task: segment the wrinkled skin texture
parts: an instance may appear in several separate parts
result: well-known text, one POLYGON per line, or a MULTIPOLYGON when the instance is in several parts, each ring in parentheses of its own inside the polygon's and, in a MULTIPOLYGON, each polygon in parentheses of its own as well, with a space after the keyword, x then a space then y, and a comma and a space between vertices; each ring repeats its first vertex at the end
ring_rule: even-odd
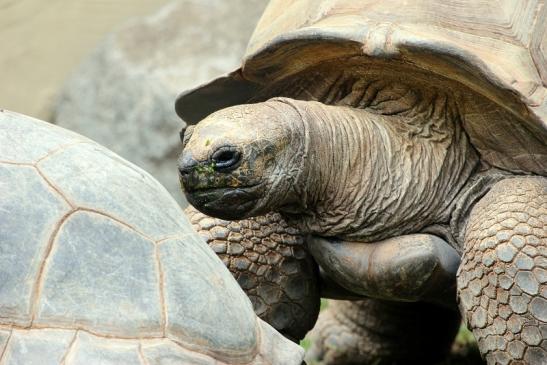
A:
MULTIPOLYGON (((197 125, 186 143, 179 165, 182 183, 190 202, 205 213, 235 220, 277 210, 292 225, 305 234, 323 236, 326 243, 363 242, 374 244, 385 239, 402 239, 412 233, 425 232, 437 235, 463 254, 464 263, 460 269, 458 287, 462 314, 479 338, 489 318, 478 304, 462 305, 466 300, 465 262, 472 260, 479 248, 471 237, 497 232, 492 227, 477 228, 484 218, 471 214, 475 206, 480 207, 481 199, 491 189, 496 200, 499 191, 492 188, 512 177, 510 173, 496 170, 481 162, 461 125, 457 94, 454 98, 432 88, 409 92, 398 90, 396 85, 383 85, 359 109, 342 106, 329 106, 316 102, 277 98, 256 104, 231 107, 213 114, 197 125), (217 148, 237 146, 238 160, 228 173, 214 167, 205 173, 195 166, 210 165, 217 148), (481 318, 477 326, 468 321, 475 316, 481 318)), ((414 294, 406 298, 391 298, 384 293, 370 292, 370 278, 359 270, 352 271, 351 266, 337 268, 329 264, 341 259, 335 250, 322 250, 314 254, 319 261, 326 251, 334 261, 328 261, 326 271, 333 269, 338 276, 335 281, 345 289, 374 297, 412 301, 425 299, 414 294)), ((547 348, 547 342, 537 341, 537 334, 545 330, 546 323, 542 313, 535 309, 536 315, 525 332, 522 326, 515 327, 516 332, 528 339, 524 345, 529 361, 543 361, 547 348)), ((480 350, 491 364, 498 359, 517 364, 524 354, 513 339, 498 336, 500 348, 494 355, 488 341, 480 350)), ((477 293, 479 303, 491 301, 487 308, 505 308, 503 321, 496 321, 497 327, 509 326, 508 318, 522 309, 503 306, 502 299, 477 293)), ((537 177, 540 188, 529 193, 530 198, 539 198, 541 207, 545 207, 545 178, 537 177)), ((545 292, 539 290, 529 295, 530 303, 543 303, 545 292)), ((446 283, 429 289, 439 295, 447 290, 446 283)), ((495 273, 503 272, 506 267, 493 260, 495 273)), ((546 215, 536 210, 534 218, 541 220, 546 215)), ((508 271, 513 272, 520 270, 521 261, 508 271)), ((532 270, 541 268, 542 262, 533 262, 532 270)), ((367 261, 371 258, 355 255, 357 261, 367 261)), ((406 264, 410 267, 421 262, 411 259, 406 264)), ((346 104, 357 105, 360 101, 348 100, 346 104)), ((501 283, 497 280, 492 286, 500 288, 501 283)), ((545 223, 540 237, 545 237, 545 223)), ((531 304, 524 313, 533 311, 531 304)), ((517 214, 518 210, 505 213, 517 214)))
POLYGON ((262 103, 231 107, 213 114, 195 126, 184 147, 179 164, 186 196, 191 204, 204 213, 227 219, 240 219, 278 210, 289 223, 305 233, 371 242, 403 234, 416 232, 430 225, 446 220, 446 211, 477 165, 478 158, 458 123, 450 117, 451 109, 449 101, 441 98, 435 112, 440 114, 431 120, 431 126, 418 128, 399 116, 386 116, 352 108, 327 106, 317 102, 305 102, 283 98, 278 98, 262 103), (215 155, 221 148, 237 150, 240 155, 238 162, 228 170, 217 168, 204 169, 215 164, 215 155))

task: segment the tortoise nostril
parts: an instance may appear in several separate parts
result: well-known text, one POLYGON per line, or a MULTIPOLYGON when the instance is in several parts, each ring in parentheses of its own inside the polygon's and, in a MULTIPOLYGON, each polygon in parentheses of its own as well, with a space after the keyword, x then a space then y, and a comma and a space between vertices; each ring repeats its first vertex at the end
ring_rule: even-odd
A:
POLYGON ((181 157, 178 161, 178 170, 181 177, 186 177, 195 169, 198 164, 199 163, 195 160, 190 152, 183 152, 182 156, 181 157))
POLYGON ((195 166, 189 166, 187 167, 180 167, 178 168, 179 174, 180 177, 186 181, 186 180, 190 178, 192 172, 195 168, 195 166))
POLYGON ((211 157, 212 162, 214 162, 216 170, 225 170, 223 171, 230 170, 236 168, 240 160, 241 155, 239 151, 232 147, 222 147, 216 151, 211 157))

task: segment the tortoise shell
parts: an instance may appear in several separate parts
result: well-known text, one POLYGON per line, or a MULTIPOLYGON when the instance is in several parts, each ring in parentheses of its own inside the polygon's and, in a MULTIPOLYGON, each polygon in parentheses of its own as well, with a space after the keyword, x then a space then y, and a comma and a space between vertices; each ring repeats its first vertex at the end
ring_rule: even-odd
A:
POLYGON ((44 363, 49 364, 169 364, 174 363, 225 364, 301 363, 303 351, 256 317, 249 301, 224 265, 193 230, 180 208, 163 187, 147 173, 94 142, 74 133, 41 121, 6 111, 0 111, 0 289, 0 361, 4 364, 44 363))

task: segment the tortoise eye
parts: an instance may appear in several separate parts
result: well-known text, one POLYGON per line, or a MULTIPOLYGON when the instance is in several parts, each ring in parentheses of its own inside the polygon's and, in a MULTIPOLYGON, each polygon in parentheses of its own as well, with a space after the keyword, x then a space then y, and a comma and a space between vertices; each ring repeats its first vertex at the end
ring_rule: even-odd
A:
POLYGON ((194 126, 192 125, 182 128, 180 132, 179 131, 179 136, 182 143, 183 147, 184 148, 188 142, 191 136, 194 129, 194 126))
POLYGON ((231 171, 238 167, 241 157, 241 153, 234 147, 230 146, 226 146, 220 148, 212 154, 211 159, 215 164, 215 170, 220 171, 226 172, 231 171))

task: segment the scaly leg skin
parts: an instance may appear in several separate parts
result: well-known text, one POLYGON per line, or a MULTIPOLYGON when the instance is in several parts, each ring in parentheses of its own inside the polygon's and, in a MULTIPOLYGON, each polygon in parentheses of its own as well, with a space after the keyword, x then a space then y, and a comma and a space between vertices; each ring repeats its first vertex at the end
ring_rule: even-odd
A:
POLYGON ((310 334, 312 345, 305 358, 309 365, 320 363, 324 365, 383 364, 433 364, 445 358, 449 351, 460 322, 459 314, 455 311, 427 303, 407 303, 387 301, 375 299, 365 299, 357 301, 330 301, 327 309, 321 312, 318 322, 310 334))
POLYGON ((299 342, 313 326, 318 316, 320 300, 319 276, 317 266, 310 255, 304 249, 303 238, 297 231, 287 226, 278 213, 272 213, 258 217, 237 221, 227 221, 207 216, 190 206, 185 211, 194 227, 221 259, 231 272, 251 300, 255 313, 262 319, 291 340, 299 342))
POLYGON ((534 365, 547 364, 547 179, 542 177, 517 177, 504 180, 496 184, 473 208, 468 221, 465 237, 465 249, 458 274, 457 285, 460 310, 478 342, 480 351, 489 364, 527 364, 534 365))

